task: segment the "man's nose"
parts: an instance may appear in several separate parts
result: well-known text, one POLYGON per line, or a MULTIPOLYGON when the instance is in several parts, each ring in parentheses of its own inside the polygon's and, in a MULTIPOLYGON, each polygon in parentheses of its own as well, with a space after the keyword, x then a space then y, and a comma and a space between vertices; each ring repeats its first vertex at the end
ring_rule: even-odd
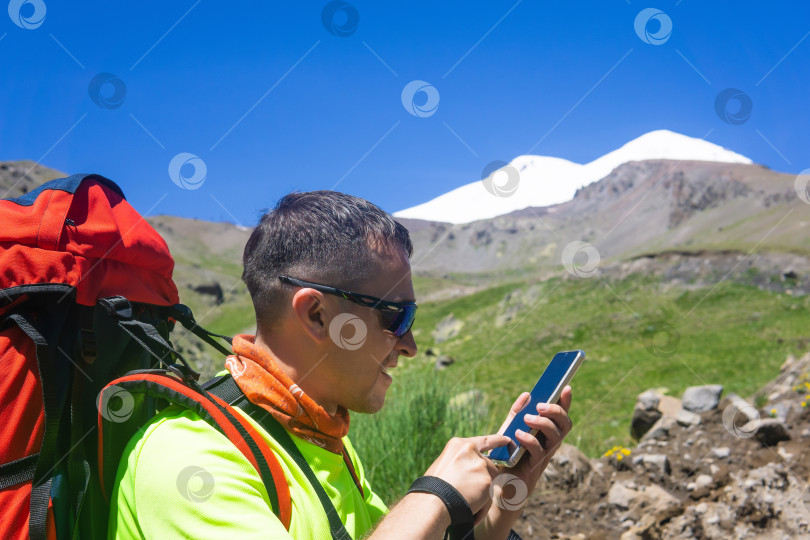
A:
POLYGON ((409 330, 406 334, 399 338, 396 347, 399 351, 402 356, 409 357, 414 357, 417 352, 417 346, 411 330, 409 330))

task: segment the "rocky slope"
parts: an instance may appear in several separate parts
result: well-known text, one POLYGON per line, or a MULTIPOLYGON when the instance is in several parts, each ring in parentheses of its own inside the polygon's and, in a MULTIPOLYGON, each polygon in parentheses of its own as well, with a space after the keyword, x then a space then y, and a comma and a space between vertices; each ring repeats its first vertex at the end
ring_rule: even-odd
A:
POLYGON ((755 165, 652 160, 623 164, 601 180, 579 190, 571 201, 550 207, 524 209, 505 216, 461 225, 442 223, 418 224, 412 220, 401 220, 407 227, 412 228, 416 249, 413 259, 416 272, 437 274, 459 272, 503 272, 516 269, 560 267, 566 246, 578 240, 594 246, 602 260, 623 260, 644 254, 675 250, 748 250, 810 252, 810 237, 802 232, 810 221, 810 206, 799 198, 794 189, 795 177, 755 165))
POLYGON ((0 199, 5 198, 14 198, 29 192, 43 183, 66 175, 56 170, 45 167, 29 160, 19 161, 0 162, 0 199))
MULTIPOLYGON (((589 460, 573 447, 565 444, 545 473, 540 489, 529 498, 517 531, 525 538, 607 539, 688 538, 809 538, 810 534, 810 452, 806 452, 810 438, 810 352, 800 359, 789 356, 776 379, 747 401, 733 394, 722 397, 722 385, 689 388, 680 400, 653 389, 640 395, 631 424, 641 438, 636 447, 614 447, 599 459, 589 460)), ((520 485, 505 489, 502 505, 522 504, 520 485)))

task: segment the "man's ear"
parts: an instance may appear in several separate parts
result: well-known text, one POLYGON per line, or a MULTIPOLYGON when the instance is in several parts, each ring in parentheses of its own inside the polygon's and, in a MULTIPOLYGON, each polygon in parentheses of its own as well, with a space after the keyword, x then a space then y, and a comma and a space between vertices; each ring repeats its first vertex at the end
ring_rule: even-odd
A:
POLYGON ((320 343, 328 338, 328 326, 326 320, 323 294, 311 288, 302 288, 297 291, 293 297, 291 303, 292 308, 302 328, 315 342, 320 343))

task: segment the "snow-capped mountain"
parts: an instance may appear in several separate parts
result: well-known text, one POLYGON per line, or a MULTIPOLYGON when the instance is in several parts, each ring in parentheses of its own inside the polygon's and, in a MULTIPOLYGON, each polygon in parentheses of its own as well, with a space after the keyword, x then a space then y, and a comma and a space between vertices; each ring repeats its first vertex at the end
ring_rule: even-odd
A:
POLYGON ((645 134, 627 143, 618 149, 586 164, 580 164, 555 157, 527 155, 519 156, 483 180, 472 182, 419 205, 396 212, 396 217, 455 223, 465 223, 494 217, 532 206, 539 207, 562 203, 572 199, 577 189, 603 178, 619 165, 632 161, 641 161, 655 159, 667 159, 687 161, 705 161, 748 164, 753 162, 746 157, 704 140, 687 136, 666 130, 657 130, 645 134))

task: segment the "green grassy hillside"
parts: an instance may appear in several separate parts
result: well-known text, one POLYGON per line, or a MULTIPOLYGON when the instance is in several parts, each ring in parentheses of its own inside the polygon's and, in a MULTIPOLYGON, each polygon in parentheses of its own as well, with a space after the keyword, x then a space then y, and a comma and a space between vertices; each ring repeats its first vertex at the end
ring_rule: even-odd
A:
POLYGON ((532 386, 550 359, 558 351, 579 348, 585 349, 588 357, 573 382, 575 400, 571 413, 575 426, 569 440, 593 457, 614 444, 629 444, 629 422, 637 394, 651 387, 665 387, 676 397, 688 386, 713 383, 724 384, 726 391, 748 396, 776 375, 787 354, 805 352, 810 337, 805 320, 810 297, 795 298, 785 293, 765 291, 748 284, 724 282, 714 287, 666 287, 658 277, 633 275, 620 280, 554 278, 544 282, 501 285, 459 299, 421 305, 415 331, 421 354, 416 359, 403 362, 402 371, 432 369, 432 359, 423 353, 428 347, 457 360, 446 371, 450 387, 443 390, 450 396, 474 386, 484 392, 489 408, 489 428, 496 429, 515 397, 532 386), (437 323, 449 313, 465 322, 459 336, 436 345, 431 334, 437 323), (509 322, 498 328, 494 321, 506 307, 502 302, 508 293, 517 298, 528 293, 533 299, 509 322))

